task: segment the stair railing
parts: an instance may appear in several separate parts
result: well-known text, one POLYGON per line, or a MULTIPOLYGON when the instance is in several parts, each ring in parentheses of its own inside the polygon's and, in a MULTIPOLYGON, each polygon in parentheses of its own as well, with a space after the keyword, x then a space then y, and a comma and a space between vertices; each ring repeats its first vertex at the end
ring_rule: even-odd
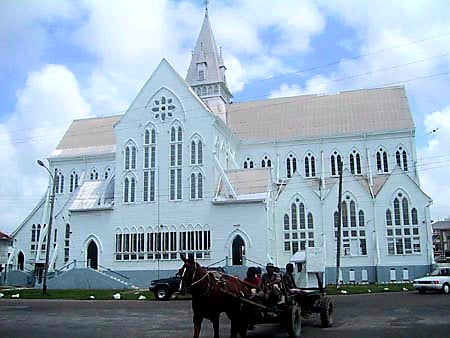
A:
POLYGON ((115 271, 111 269, 98 264, 98 267, 109 272, 117 275, 128 280, 130 279, 129 277, 125 275, 115 271))

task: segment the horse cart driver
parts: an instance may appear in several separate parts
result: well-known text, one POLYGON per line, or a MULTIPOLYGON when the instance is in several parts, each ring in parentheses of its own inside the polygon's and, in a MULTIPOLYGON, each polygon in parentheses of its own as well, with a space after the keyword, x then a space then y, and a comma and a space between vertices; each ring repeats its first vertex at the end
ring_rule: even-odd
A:
POLYGON ((263 298, 268 306, 273 306, 277 304, 280 298, 281 294, 281 286, 280 288, 281 279, 280 274, 275 272, 275 266, 271 263, 266 264, 266 273, 263 274, 261 278, 261 289, 264 294, 263 298))

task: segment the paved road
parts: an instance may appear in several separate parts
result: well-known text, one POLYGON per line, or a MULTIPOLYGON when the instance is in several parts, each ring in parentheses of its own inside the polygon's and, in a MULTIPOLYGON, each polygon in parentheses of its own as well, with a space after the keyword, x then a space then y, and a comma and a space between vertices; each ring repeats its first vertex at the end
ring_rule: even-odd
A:
MULTIPOLYGON (((192 314, 190 301, 149 302, 127 301, 88 301, 12 300, 0 299, 0 337, 65 337, 171 337, 176 338, 192 336, 192 314)), ((450 337, 450 296, 435 294, 420 295, 416 293, 393 293, 389 294, 354 295, 333 297, 336 304, 336 322, 334 328, 320 329, 320 321, 316 318, 303 321, 303 337, 310 337, 427 337, 450 337)), ((249 332, 249 337, 257 338, 268 337, 283 338, 287 336, 278 325, 267 324, 257 326, 255 330, 249 332)), ((229 333, 229 322, 224 314, 221 318, 221 337, 227 337, 229 333)), ((201 337, 212 337, 212 326, 209 321, 204 321, 201 337)))

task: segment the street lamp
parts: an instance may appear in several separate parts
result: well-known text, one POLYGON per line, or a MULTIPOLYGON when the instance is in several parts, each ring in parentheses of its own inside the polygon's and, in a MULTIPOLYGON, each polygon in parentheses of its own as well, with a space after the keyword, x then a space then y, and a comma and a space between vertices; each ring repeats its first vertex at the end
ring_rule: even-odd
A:
POLYGON ((50 198, 50 212, 48 225, 47 238, 46 251, 44 271, 43 286, 43 295, 47 295, 47 280, 49 260, 49 256, 51 241, 51 233, 53 214, 54 207, 55 191, 56 188, 55 183, 56 183, 55 178, 52 174, 48 168, 41 160, 37 160, 37 164, 42 167, 46 169, 49 175, 52 180, 52 190, 50 198))

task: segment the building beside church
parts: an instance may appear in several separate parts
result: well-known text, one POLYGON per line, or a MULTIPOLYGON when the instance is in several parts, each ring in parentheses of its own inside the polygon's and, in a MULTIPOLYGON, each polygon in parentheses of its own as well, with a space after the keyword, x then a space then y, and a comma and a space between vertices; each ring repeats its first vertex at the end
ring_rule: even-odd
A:
POLYGON ((327 95, 309 95, 231 103, 232 94, 227 85, 225 64, 214 39, 207 10, 185 80, 163 59, 123 115, 74 120, 48 160, 56 184, 56 200, 52 234, 47 234, 51 181, 44 197, 12 234, 14 244, 9 260, 14 270, 34 270, 39 284, 44 264, 47 236, 51 236, 50 270, 68 270, 81 267, 101 271, 111 269, 129 277, 135 285, 145 286, 156 276, 172 273, 180 267, 180 253, 193 253, 202 265, 216 264, 244 271, 246 266, 271 262, 283 268, 299 252, 307 272, 313 272, 308 263, 309 256, 322 267, 327 283, 335 280, 339 161, 343 161, 342 238, 341 281, 348 283, 383 282, 410 280, 427 272, 434 263, 429 208, 432 201, 420 188, 415 141, 415 128, 405 89, 401 86, 349 91, 327 95))

